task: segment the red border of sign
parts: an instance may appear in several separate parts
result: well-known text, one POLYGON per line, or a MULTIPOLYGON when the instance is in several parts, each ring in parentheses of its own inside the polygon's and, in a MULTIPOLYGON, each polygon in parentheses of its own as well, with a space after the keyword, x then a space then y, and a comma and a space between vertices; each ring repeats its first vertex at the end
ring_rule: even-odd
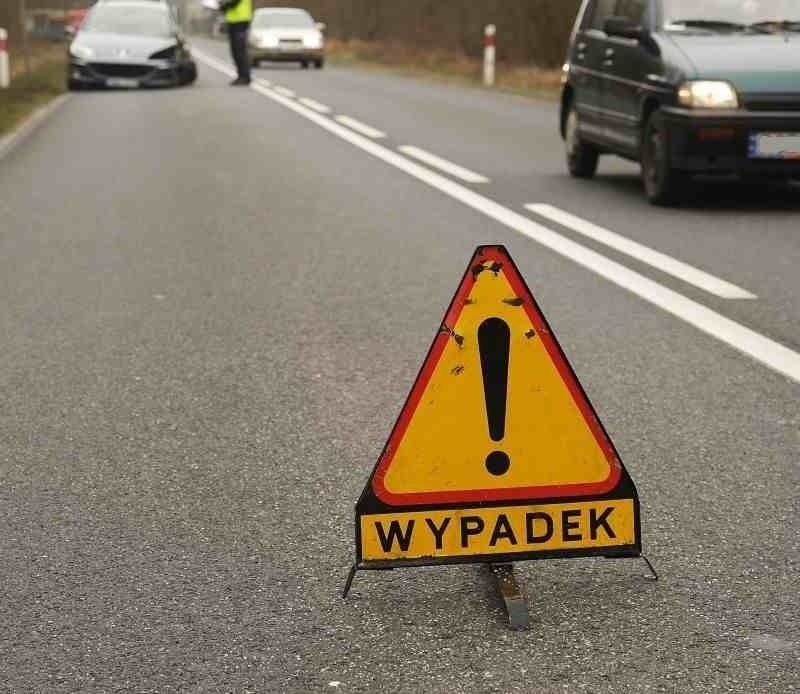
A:
POLYGON ((606 480, 594 483, 524 487, 505 490, 499 489, 410 493, 394 494, 385 487, 384 480, 394 458, 394 454, 406 431, 451 336, 442 329, 437 335, 391 435, 372 477, 372 486, 377 497, 386 504, 399 507, 468 502, 481 502, 490 503, 510 501, 569 498, 605 494, 614 489, 619 482, 622 467, 616 452, 576 376, 526 284, 506 249, 501 246, 484 246, 477 250, 445 316, 443 327, 451 329, 455 326, 476 280, 471 270, 475 265, 491 261, 502 263, 505 276, 518 296, 525 299, 524 307, 532 324, 573 398, 586 423, 609 463, 610 475, 606 480))

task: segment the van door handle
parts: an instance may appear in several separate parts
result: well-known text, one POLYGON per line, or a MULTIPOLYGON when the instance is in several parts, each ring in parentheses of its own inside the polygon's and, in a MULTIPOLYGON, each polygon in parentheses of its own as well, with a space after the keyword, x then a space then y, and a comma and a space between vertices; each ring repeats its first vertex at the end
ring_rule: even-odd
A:
POLYGON ((580 52, 584 51, 587 47, 587 43, 585 42, 579 42, 577 45, 577 50, 580 52))
POLYGON ((605 57, 608 58, 613 58, 615 55, 615 50, 612 48, 607 48, 605 51, 605 57))

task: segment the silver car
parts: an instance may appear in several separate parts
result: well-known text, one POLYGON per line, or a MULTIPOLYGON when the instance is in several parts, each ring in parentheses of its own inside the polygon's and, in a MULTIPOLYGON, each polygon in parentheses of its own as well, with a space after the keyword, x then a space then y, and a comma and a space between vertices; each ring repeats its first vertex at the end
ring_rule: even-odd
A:
POLYGON ((249 46, 251 61, 255 66, 264 61, 299 62, 304 69, 313 64, 318 69, 324 66, 324 24, 316 23, 307 11, 294 8, 262 8, 257 10, 254 15, 249 36, 249 46))
POLYGON ((189 85, 197 79, 197 69, 188 44, 180 30, 174 15, 167 4, 134 0, 97 3, 91 8, 69 47, 69 59, 67 85, 70 90, 105 87, 124 88, 189 85))

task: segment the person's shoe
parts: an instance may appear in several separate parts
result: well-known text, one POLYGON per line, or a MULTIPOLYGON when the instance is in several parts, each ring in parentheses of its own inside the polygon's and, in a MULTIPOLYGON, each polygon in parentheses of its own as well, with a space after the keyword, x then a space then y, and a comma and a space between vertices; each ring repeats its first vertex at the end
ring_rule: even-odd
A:
POLYGON ((237 78, 231 82, 230 85, 233 86, 246 86, 250 84, 250 80, 247 79, 237 78))

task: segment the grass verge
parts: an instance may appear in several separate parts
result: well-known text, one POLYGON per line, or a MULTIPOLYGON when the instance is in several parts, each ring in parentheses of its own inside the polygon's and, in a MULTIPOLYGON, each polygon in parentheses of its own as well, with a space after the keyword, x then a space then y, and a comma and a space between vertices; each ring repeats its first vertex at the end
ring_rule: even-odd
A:
MULTIPOLYGON (((400 43, 381 43, 356 40, 344 41, 328 39, 326 43, 326 51, 330 60, 335 64, 386 69, 396 73, 442 81, 482 86, 482 62, 464 55, 439 51, 427 51, 400 43)), ((496 88, 502 91, 539 98, 554 99, 558 96, 561 84, 561 70, 499 63, 496 69, 496 88)))
POLYGON ((0 136, 7 134, 38 108, 44 106, 65 91, 65 61, 63 48, 56 54, 49 55, 32 63, 31 73, 27 75, 17 72, 9 89, 0 90, 0 136))

